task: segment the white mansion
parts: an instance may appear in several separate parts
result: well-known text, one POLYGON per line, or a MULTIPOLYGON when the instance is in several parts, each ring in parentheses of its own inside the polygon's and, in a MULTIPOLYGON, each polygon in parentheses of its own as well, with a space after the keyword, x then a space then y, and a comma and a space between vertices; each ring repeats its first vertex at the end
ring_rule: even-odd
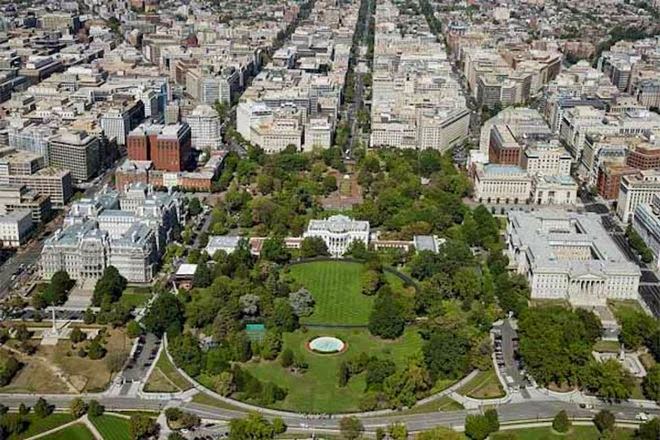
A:
POLYGON ((638 295, 638 287, 641 274, 639 267, 626 259, 601 224, 599 216, 591 213, 583 214, 552 209, 545 209, 531 213, 516 211, 509 212, 506 238, 508 249, 508 255, 517 272, 526 276, 529 282, 532 298, 557 299, 566 299, 575 305, 595 305, 602 304, 608 299, 636 299, 638 295))
POLYGON ((335 257, 343 256, 348 249, 351 243, 357 240, 362 240, 366 247, 369 243, 370 235, 370 226, 368 221, 358 221, 342 215, 336 215, 323 220, 310 220, 307 229, 303 234, 303 238, 310 237, 319 237, 323 239, 327 247, 330 254, 335 257))

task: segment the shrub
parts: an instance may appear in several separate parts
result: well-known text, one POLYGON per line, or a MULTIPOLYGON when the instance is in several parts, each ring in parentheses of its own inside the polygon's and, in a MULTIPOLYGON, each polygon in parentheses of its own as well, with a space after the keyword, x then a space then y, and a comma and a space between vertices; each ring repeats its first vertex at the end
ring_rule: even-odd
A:
POLYGON ((600 432, 610 431, 614 427, 615 421, 615 417, 610 411, 606 410, 601 410, 595 415, 593 420, 595 425, 600 432))
POLYGON ((568 432, 571 426, 571 423, 569 419, 565 410, 561 410, 554 418, 552 426, 554 430, 560 433, 564 433, 568 432))

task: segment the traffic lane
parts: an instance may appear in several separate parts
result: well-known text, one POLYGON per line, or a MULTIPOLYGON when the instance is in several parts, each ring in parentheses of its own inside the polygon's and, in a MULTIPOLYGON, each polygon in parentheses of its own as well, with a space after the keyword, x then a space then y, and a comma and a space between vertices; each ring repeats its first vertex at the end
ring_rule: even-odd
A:
POLYGON ((640 295, 651 311, 656 318, 660 318, 660 286, 656 285, 647 285, 639 287, 639 291, 640 295))
POLYGON ((653 271, 649 269, 642 269, 641 273, 642 271, 640 282, 649 283, 658 283, 659 281, 657 277, 653 271))

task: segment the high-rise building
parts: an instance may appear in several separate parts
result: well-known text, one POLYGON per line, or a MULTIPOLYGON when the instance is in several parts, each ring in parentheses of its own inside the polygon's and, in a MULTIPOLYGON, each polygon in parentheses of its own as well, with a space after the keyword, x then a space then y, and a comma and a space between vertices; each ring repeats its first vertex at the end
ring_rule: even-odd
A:
POLYGON ((199 149, 210 148, 214 149, 219 147, 221 143, 221 138, 220 121, 217 113, 213 108, 208 105, 198 105, 186 119, 191 131, 192 140, 191 141, 192 147, 199 149))
POLYGON ((62 169, 70 170, 74 181, 81 182, 85 182, 98 173, 101 169, 101 149, 100 142, 97 136, 89 134, 83 131, 66 131, 50 139, 49 148, 50 164, 54 167, 62 169))

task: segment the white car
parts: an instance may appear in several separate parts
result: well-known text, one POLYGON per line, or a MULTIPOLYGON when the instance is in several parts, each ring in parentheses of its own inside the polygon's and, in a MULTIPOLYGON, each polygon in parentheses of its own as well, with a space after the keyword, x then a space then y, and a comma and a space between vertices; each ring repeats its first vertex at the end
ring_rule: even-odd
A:
POLYGON ((641 412, 637 414, 635 418, 640 421, 645 422, 649 420, 649 418, 648 414, 644 412, 641 412))

